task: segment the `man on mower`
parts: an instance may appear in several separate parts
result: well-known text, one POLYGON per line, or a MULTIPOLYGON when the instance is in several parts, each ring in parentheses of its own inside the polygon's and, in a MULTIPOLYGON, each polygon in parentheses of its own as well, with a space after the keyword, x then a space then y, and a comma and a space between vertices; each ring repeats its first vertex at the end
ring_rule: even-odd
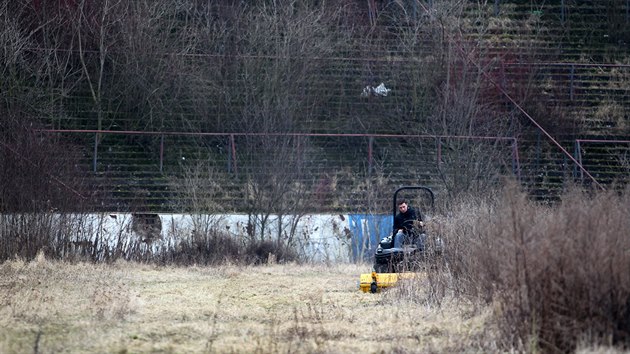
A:
POLYGON ((416 211, 411 207, 409 207, 407 202, 404 198, 398 201, 398 212, 394 219, 394 229, 397 231, 401 231, 403 232, 411 230, 413 225, 413 221, 420 220, 417 216, 416 211))
POLYGON ((414 231, 414 227, 418 225, 418 224, 414 222, 420 221, 419 225, 422 226, 422 219, 418 217, 415 210, 411 207, 410 207, 405 199, 400 199, 398 202, 398 212, 394 219, 394 232, 396 233, 395 240, 396 245, 413 241, 414 231), (412 240, 408 240, 408 236, 412 238, 412 240))

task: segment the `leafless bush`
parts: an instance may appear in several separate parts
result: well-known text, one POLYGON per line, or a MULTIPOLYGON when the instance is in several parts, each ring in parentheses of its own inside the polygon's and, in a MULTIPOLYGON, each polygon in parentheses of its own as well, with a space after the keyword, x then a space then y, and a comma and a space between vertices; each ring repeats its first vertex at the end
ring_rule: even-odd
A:
MULTIPOLYGON (((41 28, 33 16, 32 3, 1 1, 0 6, 0 46, 4 49, 0 59, 0 73, 5 79, 0 84, 0 183, 0 260, 16 256, 33 259, 39 251, 45 251, 46 255, 53 258, 61 258, 67 252, 66 245, 67 236, 75 226, 77 220, 83 218, 83 208, 90 195, 82 177, 84 172, 79 168, 80 150, 69 141, 63 141, 55 137, 38 133, 35 129, 42 127, 41 116, 55 111, 57 101, 46 94, 53 82, 64 75, 57 66, 64 66, 64 56, 32 55, 32 50, 38 46, 37 36, 33 34, 35 28, 41 28)), ((51 14, 48 31, 57 33, 53 28, 57 18, 51 14)))
POLYGON ((8 213, 0 214, 0 259, 5 260, 17 257, 27 260, 34 259, 38 252, 52 259, 81 260, 94 261, 97 255, 96 249, 91 237, 76 237, 83 234, 86 226, 87 215, 80 213, 56 213, 46 212, 26 213, 8 213))
POLYGON ((194 233, 189 237, 180 239, 177 245, 174 249, 166 250, 160 254, 156 255, 156 259, 161 263, 183 265, 218 265, 226 262, 235 263, 240 263, 242 258, 243 248, 240 242, 228 234, 215 230, 205 234, 194 233))
POLYGON ((40 134, 33 130, 33 125, 38 126, 31 117, 0 108, 0 212, 32 211, 77 210, 90 195, 85 192, 87 188, 82 180, 82 171, 76 166, 80 156, 78 149, 67 142, 63 142, 53 137, 40 134))
POLYGON ((397 71, 400 82, 413 81, 408 86, 409 99, 400 103, 406 114, 395 126, 403 127, 406 133, 430 134, 444 137, 431 142, 415 141, 415 156, 438 155, 423 162, 423 170, 415 177, 422 180, 428 175, 439 176, 432 182, 440 184, 439 188, 454 197, 461 193, 482 193, 495 185, 506 163, 501 161, 503 156, 509 156, 510 150, 499 143, 494 143, 479 139, 462 139, 456 137, 471 136, 509 136, 511 119, 506 119, 505 107, 500 103, 503 97, 487 78, 495 79, 493 54, 487 53, 482 39, 489 29, 491 19, 484 17, 487 12, 481 9, 488 5, 486 1, 478 2, 480 18, 473 21, 463 14, 466 8, 477 6, 469 2, 453 1, 441 1, 420 5, 425 11, 418 12, 407 9, 394 18, 398 38, 396 42, 401 55, 414 61, 408 70, 397 71), (463 33, 478 37, 480 42, 473 41, 463 33), (435 155, 436 143, 440 152, 435 155))
POLYGON ((184 202, 181 208, 186 211, 192 222, 192 230, 177 233, 174 247, 164 249, 155 257, 162 262, 181 264, 218 264, 226 262, 254 264, 293 261, 298 258, 295 250, 297 233, 296 229, 300 216, 299 210, 304 198, 305 192, 295 180, 296 176, 294 157, 290 146, 281 146, 279 150, 272 150, 270 141, 262 140, 264 153, 253 158, 263 158, 257 166, 264 177, 250 182, 245 195, 252 208, 246 234, 231 235, 226 229, 220 229, 222 214, 227 208, 218 202, 221 189, 215 179, 223 177, 212 167, 211 161, 199 161, 191 167, 183 166, 184 176, 174 180, 173 184, 184 202), (266 229, 270 227, 272 220, 276 221, 277 235, 270 238, 266 229))
POLYGON ((256 240, 244 242, 223 231, 215 229, 205 234, 197 233, 187 236, 181 235, 174 247, 165 248, 153 253, 151 257, 145 261, 163 264, 188 265, 219 265, 227 263, 232 264, 268 264, 293 262, 298 260, 297 253, 291 248, 280 242, 268 240, 262 241, 256 240))
POLYGON ((45 251, 47 256, 54 258, 62 258, 67 251, 66 242, 77 224, 85 217, 84 208, 90 195, 82 178, 83 172, 77 167, 80 156, 77 148, 49 136, 39 134, 32 129, 32 118, 0 108, 0 259, 7 259, 17 255, 31 260, 39 251, 45 251))
MULTIPOLYGON (((253 240, 264 240, 269 238, 270 223, 275 219, 279 224, 276 226, 277 234, 273 236, 278 239, 282 239, 282 231, 287 225, 283 223, 283 217, 286 221, 291 215, 299 217, 304 213, 305 206, 308 200, 308 187, 301 183, 303 175, 300 171, 301 160, 294 140, 289 137, 250 137, 246 143, 249 152, 245 154, 251 168, 248 174, 245 193, 246 211, 248 212, 249 222, 248 236, 253 240), (274 214, 278 219, 274 218, 274 214)), ((290 239, 296 235, 292 227, 293 233, 286 236, 290 239)))
POLYGON ((233 118, 219 123, 221 128, 239 132, 252 132, 268 134, 267 136, 248 135, 236 141, 239 147, 237 161, 243 166, 235 177, 245 189, 241 204, 249 216, 248 237, 257 242, 271 238, 291 247, 295 246, 296 227, 307 205, 313 177, 304 174, 304 151, 309 149, 309 141, 302 137, 280 136, 279 134, 305 131, 306 123, 315 120, 314 103, 322 101, 321 95, 310 94, 319 79, 324 62, 321 58, 330 56, 339 45, 339 40, 332 30, 339 18, 338 9, 331 9, 327 6, 290 0, 276 2, 234 5, 229 13, 234 23, 225 26, 223 21, 216 21, 216 29, 202 28, 202 36, 226 54, 221 63, 222 69, 203 69, 207 76, 216 82, 226 82, 230 85, 211 87, 211 93, 219 95, 220 111, 228 111, 233 118), (275 233, 270 236, 271 222, 275 233))
POLYGON ((193 217, 193 223, 196 230, 200 230, 213 225, 216 220, 204 220, 202 215, 217 214, 225 212, 228 208, 220 202, 225 199, 220 181, 230 177, 219 173, 210 160, 198 160, 191 165, 179 164, 183 174, 171 179, 172 187, 179 195, 177 209, 190 213, 193 217))
POLYGON ((567 192, 556 205, 540 205, 530 200, 514 184, 501 192, 496 200, 469 200, 453 213, 446 232, 446 253, 452 285, 447 287, 460 296, 479 300, 493 305, 506 348, 520 347, 528 351, 572 351, 586 337, 591 343, 626 344, 630 341, 630 323, 627 318, 630 308, 630 279, 625 271, 630 265, 630 256, 624 251, 630 247, 626 232, 630 227, 630 202, 628 193, 582 191, 577 189, 567 192))
POLYGON ((246 247, 245 255, 246 263, 250 264, 283 263, 293 262, 298 261, 298 254, 293 248, 280 241, 268 240, 262 240, 264 241, 252 242, 246 247))

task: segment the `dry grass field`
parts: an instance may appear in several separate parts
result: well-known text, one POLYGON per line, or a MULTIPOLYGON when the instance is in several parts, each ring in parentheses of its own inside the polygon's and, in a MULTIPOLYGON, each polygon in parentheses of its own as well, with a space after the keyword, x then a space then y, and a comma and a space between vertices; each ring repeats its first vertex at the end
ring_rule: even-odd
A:
MULTIPOLYGON (((523 352, 528 353, 616 353, 630 349, 630 231, 630 190, 599 192, 575 190, 564 195, 561 202, 553 204, 537 203, 516 189, 507 189, 491 199, 467 199, 451 208, 450 216, 431 220, 428 224, 429 233, 443 236, 445 248, 441 256, 421 265, 427 272, 378 294, 361 293, 358 287, 359 275, 372 269, 369 264, 300 264, 278 261, 270 249, 267 265, 251 266, 244 252, 229 263, 217 262, 215 266, 199 266, 192 254, 185 266, 157 266, 164 255, 141 262, 114 261, 100 262, 55 261, 35 252, 28 262, 12 256, 0 264, 0 354, 9 353, 461 353, 523 352)), ((189 245, 186 251, 196 250, 202 257, 217 247, 196 248, 189 245)))
POLYGON ((359 274, 369 270, 369 265, 271 265, 252 267, 230 265, 212 268, 200 267, 161 267, 124 262, 111 265, 73 264, 49 261, 40 256, 32 262, 8 261, 0 265, 0 352, 5 353, 214 353, 345 353, 375 353, 388 352, 409 353, 483 351, 493 347, 488 341, 487 311, 473 311, 462 303, 444 303, 438 308, 423 299, 423 278, 379 294, 361 293, 357 285, 359 274))

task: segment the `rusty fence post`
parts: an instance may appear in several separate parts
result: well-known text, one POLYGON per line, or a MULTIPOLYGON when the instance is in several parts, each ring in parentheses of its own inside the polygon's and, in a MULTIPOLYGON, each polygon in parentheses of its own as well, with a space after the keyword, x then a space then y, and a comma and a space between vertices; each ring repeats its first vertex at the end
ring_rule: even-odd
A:
POLYGON ((441 143, 441 139, 440 137, 436 137, 436 143, 437 157, 437 161, 438 169, 441 165, 442 155, 441 143))
POLYGON ((570 68, 570 101, 574 101, 574 94, 575 90, 574 86, 575 74, 575 66, 573 63, 570 68))

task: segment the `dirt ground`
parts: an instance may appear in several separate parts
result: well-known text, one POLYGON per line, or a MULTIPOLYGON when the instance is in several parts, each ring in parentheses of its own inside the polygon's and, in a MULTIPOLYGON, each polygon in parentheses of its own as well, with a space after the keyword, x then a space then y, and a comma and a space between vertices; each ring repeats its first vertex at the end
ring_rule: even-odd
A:
POLYGON ((482 345, 489 349, 485 311, 470 311, 464 305, 446 301, 440 308, 426 301, 426 292, 422 278, 406 285, 406 291, 388 291, 377 294, 362 293, 358 288, 359 275, 370 270, 369 265, 273 265, 250 267, 230 265, 218 267, 160 267, 122 262, 111 265, 71 264, 49 261, 40 257, 32 262, 10 261, 0 265, 0 352, 5 353, 146 353, 290 353, 380 353, 475 352, 482 345))

